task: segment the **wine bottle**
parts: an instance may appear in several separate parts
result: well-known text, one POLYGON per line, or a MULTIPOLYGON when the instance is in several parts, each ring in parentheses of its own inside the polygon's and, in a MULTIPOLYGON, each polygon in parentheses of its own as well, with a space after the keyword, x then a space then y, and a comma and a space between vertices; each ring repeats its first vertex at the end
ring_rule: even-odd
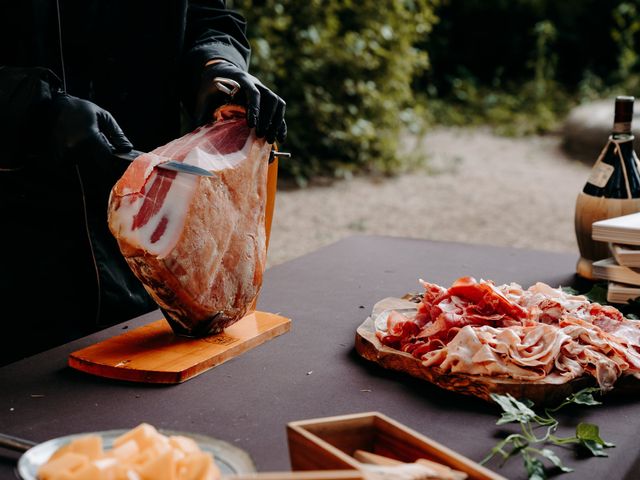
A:
POLYGON ((591 236, 593 222, 601 219, 615 217, 640 211, 640 175, 637 156, 634 147, 634 136, 631 129, 633 116, 634 96, 618 96, 615 100, 615 105, 613 129, 594 165, 583 189, 577 197, 575 212, 575 231, 580 253, 580 258, 577 265, 577 273, 585 278, 594 279, 591 270, 592 261, 608 258, 611 254, 607 243, 594 241, 591 236))

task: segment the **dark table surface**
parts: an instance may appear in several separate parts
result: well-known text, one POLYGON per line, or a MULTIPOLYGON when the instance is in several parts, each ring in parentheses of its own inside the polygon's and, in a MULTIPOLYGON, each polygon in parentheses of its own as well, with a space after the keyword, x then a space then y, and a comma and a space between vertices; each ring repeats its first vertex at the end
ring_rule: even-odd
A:
MULTIPOLYGON (((131 328, 162 318, 157 311, 68 344, 0 368, 0 432, 40 441, 73 433, 133 427, 145 421, 159 428, 199 433, 222 439, 249 452, 260 472, 290 469, 285 427, 289 421, 377 410, 479 462, 501 437, 495 422, 500 412, 493 406, 477 399, 444 391, 428 383, 383 369, 360 358, 354 349, 354 333, 378 299, 420 291, 419 278, 447 286, 459 276, 470 275, 499 283, 516 282, 526 287, 541 280, 555 287, 573 285, 577 255, 388 237, 354 236, 267 271, 258 307, 262 310, 277 313, 292 318, 291 331, 180 385, 166 386, 138 384, 103 379, 72 370, 66 365, 68 353, 121 333, 124 326, 131 328)), ((604 406, 573 409, 561 419, 572 424, 583 421, 599 424, 602 437, 618 446, 608 450, 609 458, 584 458, 570 449, 557 449, 560 457, 576 471, 558 476, 563 479, 640 479, 640 401, 606 396, 604 406)), ((0 478, 15 478, 14 467, 18 454, 0 449, 0 478)), ((511 479, 525 478, 520 459, 513 459, 500 469, 494 462, 487 466, 511 479)), ((44 308, 36 314, 48 315, 44 308)))

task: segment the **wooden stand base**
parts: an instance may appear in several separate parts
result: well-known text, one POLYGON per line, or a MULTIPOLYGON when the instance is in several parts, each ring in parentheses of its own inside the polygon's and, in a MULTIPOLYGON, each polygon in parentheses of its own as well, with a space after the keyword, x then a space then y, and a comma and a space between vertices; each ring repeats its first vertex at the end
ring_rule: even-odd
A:
POLYGON ((183 382, 288 331, 292 320, 281 316, 264 312, 256 311, 246 316, 221 333, 202 338, 189 338, 176 336, 164 318, 128 332, 71 353, 68 359, 69 366, 80 371, 103 377, 137 382, 174 384, 183 382))

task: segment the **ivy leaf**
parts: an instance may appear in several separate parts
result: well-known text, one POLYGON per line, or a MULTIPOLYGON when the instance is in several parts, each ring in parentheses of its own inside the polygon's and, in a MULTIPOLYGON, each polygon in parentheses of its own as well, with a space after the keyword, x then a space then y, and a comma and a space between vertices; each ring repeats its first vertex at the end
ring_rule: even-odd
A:
POLYGON ((509 451, 507 456, 504 459, 503 464, 510 458, 515 456, 520 453, 524 456, 526 456, 525 450, 529 447, 529 442, 525 437, 519 436, 513 439, 512 442, 513 447, 511 451, 509 451))
POLYGON ((567 401, 582 405, 593 406, 602 404, 602 402, 595 400, 592 393, 600 392, 600 389, 597 387, 590 387, 581 390, 567 397, 567 401))
POLYGON ((584 294, 586 298, 590 301, 594 303, 598 303, 602 305, 608 305, 607 296, 607 283, 598 283, 592 286, 590 291, 584 294))
POLYGON ((540 452, 541 455, 551 461, 554 466, 558 468, 565 473, 571 472, 574 470, 571 468, 563 465, 563 464, 559 457, 552 450, 548 449, 542 449, 540 452))
POLYGON ((599 436, 599 428, 596 424, 583 423, 579 423, 576 429, 576 436, 581 440, 592 440, 606 447, 612 447, 616 446, 612 443, 606 442, 599 436))
POLYGON ((547 477, 545 472, 543 463, 538 459, 532 457, 528 455, 523 455, 524 462, 525 468, 527 472, 529 480, 545 480, 547 477))
POLYGON ((562 289, 561 290, 569 295, 580 295, 580 292, 574 288, 573 287, 565 286, 560 288, 562 289))
POLYGON ((599 456, 603 457, 609 455, 604 451, 604 447, 610 448, 615 446, 614 444, 603 440, 599 435, 599 428, 597 425, 585 423, 579 423, 576 429, 576 436, 580 441, 581 445, 585 447, 591 452, 593 456, 599 456))
POLYGON ((503 425, 509 423, 515 422, 519 422, 519 417, 517 414, 511 413, 503 412, 500 419, 495 423, 498 425, 503 425))
POLYGON ((580 440, 580 444, 589 450, 593 456, 600 457, 606 457, 609 455, 603 450, 603 446, 594 441, 590 440, 580 440))
POLYGON ((624 307, 620 308, 626 318, 634 320, 639 320, 640 318, 638 314, 640 311, 640 297, 636 297, 636 298, 628 300, 626 305, 624 307))
POLYGON ((562 291, 570 295, 584 295, 589 301, 601 304, 602 305, 608 305, 607 296, 608 283, 601 282, 593 285, 591 289, 587 292, 583 293, 569 286, 561 287, 562 291))
POLYGON ((500 425, 513 422, 526 423, 532 420, 536 415, 534 411, 528 407, 533 406, 533 402, 527 399, 519 401, 509 394, 504 395, 492 393, 490 395, 493 400, 500 405, 503 411, 501 418, 495 424, 500 425))

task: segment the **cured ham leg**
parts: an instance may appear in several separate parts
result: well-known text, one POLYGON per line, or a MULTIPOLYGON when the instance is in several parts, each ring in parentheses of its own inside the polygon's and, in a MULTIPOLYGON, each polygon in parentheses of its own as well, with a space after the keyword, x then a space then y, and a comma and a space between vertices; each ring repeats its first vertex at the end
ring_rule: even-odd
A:
POLYGON ((266 261, 265 212, 268 160, 271 146, 262 139, 258 139, 246 123, 244 109, 237 106, 224 106, 216 112, 216 121, 137 158, 111 190, 108 211, 110 229, 130 267, 165 313, 175 332, 197 336, 218 332, 243 317, 259 293, 266 261), (169 158, 203 168, 214 173, 215 177, 202 177, 159 169, 153 167, 169 158))

